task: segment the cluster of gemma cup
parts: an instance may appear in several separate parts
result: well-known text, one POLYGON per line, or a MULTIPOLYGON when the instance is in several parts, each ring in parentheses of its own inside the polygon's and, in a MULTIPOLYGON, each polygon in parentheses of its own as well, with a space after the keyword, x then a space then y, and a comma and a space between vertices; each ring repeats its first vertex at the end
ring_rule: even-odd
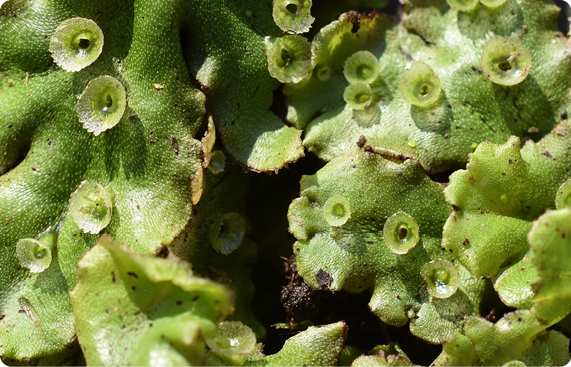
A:
MULTIPOLYGON (((381 89, 384 83, 381 74, 379 58, 368 50, 354 52, 343 64, 343 73, 348 84, 343 93, 344 100, 351 111, 353 120, 362 125, 361 121, 379 121, 382 96, 381 89)), ((509 37, 494 36, 489 38, 483 48, 481 59, 482 72, 487 79, 506 88, 521 83, 528 75, 532 65, 531 53, 519 40, 509 37)), ((268 48, 268 61, 270 74, 281 82, 288 83, 297 83, 311 75, 312 69, 312 45, 301 35, 287 35, 272 42, 268 48)), ((399 92, 404 100, 419 109, 431 109, 443 102, 445 97, 443 86, 436 72, 428 63, 418 60, 411 63, 400 79, 399 92)), ((383 240, 388 249, 398 255, 407 255, 421 240, 420 229, 414 218, 403 212, 397 212, 386 220, 383 231, 383 240)), ((456 292, 460 283, 458 269, 450 260, 438 259, 426 263, 420 270, 420 274, 427 286, 428 293, 434 298, 448 298, 456 292)), ((323 218, 332 227, 341 227, 351 219, 351 206, 347 198, 339 194, 334 194, 323 205, 323 218)), ((318 80, 325 81, 331 77, 331 69, 322 66, 316 71, 318 80)), ((560 194, 561 202, 569 200, 571 183, 560 194)))
MULTIPOLYGON (((496 36, 488 39, 483 48, 481 63, 483 74, 492 82, 508 88, 525 80, 532 66, 531 54, 523 44, 515 38, 496 36)), ((357 120, 358 113, 377 111, 373 107, 380 100, 375 91, 382 83, 379 60, 374 54, 368 51, 357 51, 345 60, 343 72, 348 83, 343 96, 348 108, 353 111, 353 119, 357 120)), ((399 91, 404 100, 417 108, 429 109, 443 102, 445 97, 443 87, 438 76, 430 65, 422 61, 413 61, 400 80, 399 91)), ((383 230, 383 241, 389 250, 398 255, 406 255, 421 241, 420 229, 413 217, 403 212, 397 212, 386 220, 383 230)), ((460 283, 459 269, 450 261, 443 259, 437 259, 424 264, 420 270, 420 274, 427 286, 428 293, 434 298, 448 298, 456 292, 460 283)), ((323 216, 327 223, 333 227, 343 226, 351 218, 351 205, 345 196, 335 194, 328 199, 323 207, 323 216)), ((558 207, 564 207, 571 199, 571 180, 561 187, 558 197, 558 207)), ((318 70, 318 78, 322 79, 318 70)), ((329 78, 329 73, 323 77, 329 78)))
MULTIPOLYGON (((56 29, 50 40, 49 50, 55 63, 66 71, 77 72, 87 67, 96 61, 103 49, 104 43, 104 36, 101 30, 93 20, 82 18, 72 18, 62 22, 56 29)), ((113 127, 121 120, 126 108, 126 92, 121 82, 114 77, 105 75, 98 77, 90 81, 78 100, 76 107, 78 118, 88 132, 93 132, 96 136, 113 127)))
MULTIPOLYGON (((483 49, 481 60, 481 66, 485 77, 494 83, 506 86, 510 86, 518 84, 525 80, 532 66, 531 54, 521 41, 510 37, 494 36, 488 40, 483 49)), ((440 80, 430 65, 421 61, 414 61, 404 74, 400 81, 399 88, 403 99, 415 106, 423 108, 429 108, 435 106, 443 100, 444 94, 440 80)))
POLYGON ((276 0, 274 3, 272 16, 276 25, 287 35, 277 38, 267 38, 268 50, 267 54, 268 70, 271 76, 283 83, 297 83, 309 75, 313 69, 312 52, 311 43, 304 37, 298 34, 309 32, 314 19, 310 13, 312 2, 311 0, 276 0))
MULTIPOLYGON (((406 213, 399 211, 388 218, 385 223, 383 229, 383 241, 385 246, 392 252, 397 255, 405 255, 415 248, 421 240, 420 230, 419 226, 413 217, 406 213)), ((428 293, 434 297, 439 298, 447 298, 453 295, 456 291, 460 283, 459 272, 452 262, 442 259, 438 259, 429 262, 423 265, 420 270, 420 274, 427 286, 428 293)), ((348 200, 345 196, 338 194, 333 194, 324 204, 322 214, 326 222, 332 227, 340 227, 347 223, 351 216, 351 206, 348 200)))
MULTIPOLYGON (((58 26, 50 39, 49 50, 55 63, 64 70, 70 72, 77 72, 87 67, 96 61, 103 50, 104 35, 94 20, 82 18, 72 18, 64 21, 58 26)), ((75 107, 78 115, 78 120, 88 132, 92 133, 96 136, 113 127, 121 120, 126 108, 126 92, 121 82, 112 76, 104 75, 91 80, 79 97, 75 107)), ((86 233, 97 234, 110 223, 112 211, 112 197, 108 190, 98 183, 93 184, 84 180, 70 197, 69 204, 69 215, 79 228, 86 233)), ((21 266, 28 269, 32 273, 42 272, 50 266, 52 259, 52 252, 56 242, 54 233, 49 232, 36 239, 28 238, 19 240, 16 246, 17 257, 21 266)))
POLYGON ((343 72, 345 77, 349 84, 344 91, 343 97, 348 106, 354 110, 364 110, 368 108, 375 102, 376 96, 374 89, 376 85, 380 84, 378 79, 380 70, 378 57, 368 51, 358 51, 345 60, 343 72))

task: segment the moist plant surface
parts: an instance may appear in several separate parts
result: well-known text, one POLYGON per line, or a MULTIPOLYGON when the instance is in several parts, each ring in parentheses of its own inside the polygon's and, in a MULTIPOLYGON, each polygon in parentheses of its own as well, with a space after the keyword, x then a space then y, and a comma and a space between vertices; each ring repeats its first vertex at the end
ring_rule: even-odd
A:
POLYGON ((571 310, 571 131, 571 41, 556 26, 561 9, 550 0, 404 0, 399 4, 385 0, 157 0, 68 0, 62 1, 0 0, 0 358, 6 365, 70 365, 385 366, 389 365, 482 366, 566 365, 570 360, 571 310))

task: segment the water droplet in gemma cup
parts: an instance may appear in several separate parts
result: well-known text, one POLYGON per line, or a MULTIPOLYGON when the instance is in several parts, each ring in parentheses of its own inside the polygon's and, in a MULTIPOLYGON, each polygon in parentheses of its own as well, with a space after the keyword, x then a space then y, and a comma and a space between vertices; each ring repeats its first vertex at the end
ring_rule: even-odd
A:
POLYGON ((88 132, 93 132, 96 136, 113 127, 121 120, 127 105, 126 94, 124 87, 118 80, 110 76, 101 76, 90 81, 86 88, 80 96, 75 108, 77 112, 79 121, 88 132))
POLYGON ((245 233, 246 225, 245 221, 241 215, 232 211, 231 213, 227 213, 218 218, 211 226, 209 231, 209 235, 213 248, 218 252, 227 255, 231 253, 239 247, 243 241, 245 233))
POLYGON ((101 185, 96 183, 92 184, 87 181, 83 181, 74 193, 71 194, 69 202, 69 214, 78 227, 83 231, 87 233, 97 234, 108 225, 111 219, 112 211, 112 198, 108 191, 101 185))
POLYGON ((420 240, 419 226, 412 216, 403 212, 397 212, 387 219, 383 229, 383 239, 385 244, 393 253, 401 255, 409 252, 415 247, 420 240))
POLYGON ((459 285, 459 272, 452 262, 447 260, 437 259, 424 264, 420 270, 420 274, 427 285, 429 294, 437 298, 448 298, 454 294, 457 290, 459 285))
POLYGON ((29 238, 19 240, 16 245, 16 256, 21 267, 28 268, 31 273, 38 273, 42 272, 50 266, 52 259, 52 249, 50 245, 53 245, 52 239, 47 236, 42 239, 42 243, 41 241, 29 238))
POLYGON ((343 195, 335 194, 327 200, 323 208, 323 215, 328 224, 334 227, 338 227, 341 226, 347 222, 351 215, 351 208, 348 200, 343 195))
POLYGON ((58 26, 50 39, 49 49, 56 64, 66 71, 76 72, 90 65, 98 58, 102 51, 104 40, 103 33, 96 23, 92 20, 84 18, 72 18, 64 21, 58 26))
POLYGON ((249 354, 254 350, 256 343, 256 336, 252 329, 238 321, 224 321, 219 324, 217 335, 213 338, 207 338, 206 340, 208 347, 216 353, 229 356, 236 355, 245 355, 249 354))

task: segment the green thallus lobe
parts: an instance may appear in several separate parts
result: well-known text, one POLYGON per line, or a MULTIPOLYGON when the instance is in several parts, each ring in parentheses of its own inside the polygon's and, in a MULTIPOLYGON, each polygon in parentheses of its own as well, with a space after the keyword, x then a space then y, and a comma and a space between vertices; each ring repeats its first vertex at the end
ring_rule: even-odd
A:
POLYGON ((98 58, 102 51, 104 40, 102 31, 93 20, 82 18, 72 18, 64 21, 58 26, 50 39, 49 51, 51 52, 55 63, 59 65, 64 70, 72 72, 76 72, 90 65, 98 58))
POLYGON ((481 66, 485 76, 494 83, 509 86, 521 83, 528 75, 532 66, 532 56, 528 49, 524 46, 522 42, 514 38, 508 37, 495 36, 488 41, 484 47, 481 59, 481 66))
POLYGON ((102 76, 95 79, 91 80, 80 97, 76 105, 76 110, 80 121, 88 132, 93 132, 96 137, 102 132, 112 128, 120 121, 124 113, 127 103, 125 90, 122 84, 116 79, 110 76, 102 76))

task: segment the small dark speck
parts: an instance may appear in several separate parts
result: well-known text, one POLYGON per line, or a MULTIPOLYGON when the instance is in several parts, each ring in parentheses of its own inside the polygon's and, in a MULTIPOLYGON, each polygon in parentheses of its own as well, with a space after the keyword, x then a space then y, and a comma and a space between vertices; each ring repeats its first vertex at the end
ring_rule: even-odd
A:
POLYGON ((402 178, 403 177, 403 173, 401 171, 398 175, 399 178, 402 178))
POLYGON ((175 155, 178 156, 179 152, 179 146, 178 141, 177 139, 173 137, 172 139, 172 143, 171 143, 172 145, 175 149, 175 155))
POLYGON ((136 273, 132 272, 127 272, 128 275, 133 277, 138 278, 138 275, 136 273))
POLYGON ((179 300, 179 301, 176 302, 176 305, 180 306, 181 304, 182 306, 183 302, 179 300))
POLYGON ((199 296, 195 296, 192 300, 192 302, 194 302, 198 300, 199 298, 199 296))
POLYGON ((114 272, 111 272, 112 278, 112 283, 116 284, 114 283, 116 283, 116 279, 115 274, 114 272))
POLYGON ((1 321, 4 317, 5 318, 6 315, 0 315, 0 319, 1 321))
POLYGON ((374 244, 374 242, 372 241, 368 241, 365 243, 370 244, 374 244))
POLYGON ((131 289, 134 291, 136 291, 136 286, 132 286, 131 289))

